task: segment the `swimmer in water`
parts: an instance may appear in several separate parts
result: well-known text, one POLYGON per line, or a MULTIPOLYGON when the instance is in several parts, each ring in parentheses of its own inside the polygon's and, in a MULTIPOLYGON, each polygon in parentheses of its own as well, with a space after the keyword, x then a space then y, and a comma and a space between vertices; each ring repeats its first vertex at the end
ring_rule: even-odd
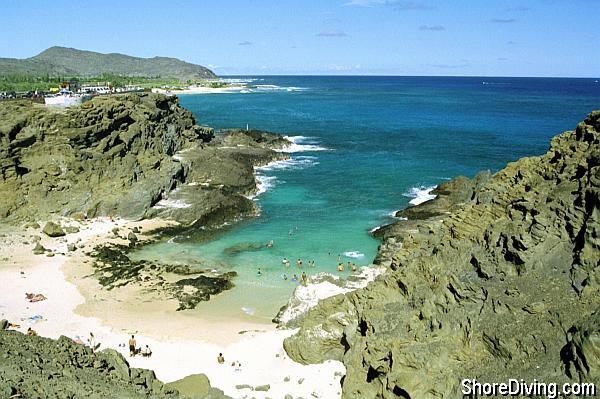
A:
POLYGON ((291 280, 292 281, 293 281, 297 282, 298 280, 298 278, 296 274, 294 274, 291 280))
POLYGON ((287 275, 285 274, 282 275, 283 280, 287 281, 288 279, 287 275))
POLYGON ((258 268, 257 273, 258 276, 262 276, 262 273, 261 268, 258 268))
POLYGON ((342 259, 340 254, 338 254, 338 262, 342 262, 342 259))
POLYGON ((355 272, 357 271, 357 265, 354 263, 352 263, 352 271, 355 272))
POLYGON ((342 262, 339 262, 338 267, 338 272, 342 272, 344 270, 344 266, 342 262))

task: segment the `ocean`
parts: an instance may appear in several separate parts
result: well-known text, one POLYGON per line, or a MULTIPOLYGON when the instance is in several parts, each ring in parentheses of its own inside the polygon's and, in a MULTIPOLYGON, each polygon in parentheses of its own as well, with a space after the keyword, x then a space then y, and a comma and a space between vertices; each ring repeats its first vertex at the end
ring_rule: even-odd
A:
POLYGON ((572 128, 591 111, 600 108, 600 84, 593 79, 458 77, 269 76, 231 78, 248 82, 252 87, 242 93, 179 96, 181 105, 193 112, 199 123, 218 129, 232 127, 260 129, 284 134, 294 141, 290 160, 257 170, 261 189, 256 199, 262 215, 222 228, 210 241, 194 235, 148 246, 134 256, 194 264, 200 261, 216 269, 237 271, 236 287, 199 306, 195 311, 219 319, 244 318, 268 322, 287 300, 297 283, 291 279, 305 270, 309 275, 322 271, 337 273, 338 256, 359 266, 366 266, 374 259, 379 242, 368 233, 375 227, 393 221, 392 212, 430 198, 427 191, 459 174, 472 177, 482 170, 496 171, 521 157, 542 154, 548 149, 550 137, 572 128), (284 257, 290 260, 291 266, 288 270, 281 264, 284 257), (304 261, 302 271, 295 266, 297 259, 304 261), (307 268, 308 260, 315 260, 315 268, 307 268), (272 249, 262 245, 273 240, 272 249))

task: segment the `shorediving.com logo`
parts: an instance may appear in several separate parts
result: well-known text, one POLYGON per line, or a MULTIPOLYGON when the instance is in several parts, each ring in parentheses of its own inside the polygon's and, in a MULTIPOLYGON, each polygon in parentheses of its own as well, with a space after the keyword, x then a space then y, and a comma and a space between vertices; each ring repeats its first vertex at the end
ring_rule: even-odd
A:
POLYGON ((531 383, 521 379, 510 379, 504 382, 483 383, 479 382, 475 379, 463 379, 461 382, 461 391, 464 395, 468 395, 473 397, 492 396, 521 396, 528 397, 533 396, 554 399, 562 395, 564 396, 575 395, 582 397, 591 397, 596 396, 596 388, 594 383, 569 383, 561 384, 540 382, 534 379, 531 383))

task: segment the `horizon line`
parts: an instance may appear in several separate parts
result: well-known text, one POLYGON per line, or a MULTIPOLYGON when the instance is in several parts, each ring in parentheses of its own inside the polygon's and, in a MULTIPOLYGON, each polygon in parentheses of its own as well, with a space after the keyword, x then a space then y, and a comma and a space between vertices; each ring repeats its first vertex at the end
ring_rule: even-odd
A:
POLYGON ((247 74, 218 74, 218 78, 225 77, 236 77, 259 76, 268 77, 272 76, 287 77, 299 76, 306 77, 324 77, 328 76, 333 77, 421 77, 472 78, 521 78, 554 79, 592 79, 599 80, 600 76, 555 76, 525 75, 412 75, 368 74, 326 74, 328 73, 319 74, 312 73, 308 74, 284 73, 280 74, 276 73, 268 74, 257 74, 249 73, 247 74))

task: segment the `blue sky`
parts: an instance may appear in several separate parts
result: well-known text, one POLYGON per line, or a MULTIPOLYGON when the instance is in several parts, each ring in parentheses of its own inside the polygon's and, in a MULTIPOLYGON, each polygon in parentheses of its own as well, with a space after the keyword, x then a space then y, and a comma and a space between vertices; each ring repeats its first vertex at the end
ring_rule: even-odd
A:
POLYGON ((446 0, 333 0, 311 1, 287 0, 135 1, 3 0, 0 4, 2 31, 0 38, 0 57, 28 58, 51 46, 58 45, 102 52, 118 52, 143 57, 170 56, 211 67, 217 74, 342 74, 424 75, 548 76, 600 77, 600 31, 596 22, 600 2, 596 0, 446 0))

